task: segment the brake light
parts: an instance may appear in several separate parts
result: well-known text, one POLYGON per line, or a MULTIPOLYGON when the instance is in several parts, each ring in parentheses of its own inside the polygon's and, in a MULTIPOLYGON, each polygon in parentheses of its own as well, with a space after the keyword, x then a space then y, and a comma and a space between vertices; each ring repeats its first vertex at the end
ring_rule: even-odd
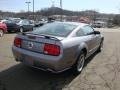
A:
POLYGON ((17 47, 21 47, 22 41, 22 39, 16 37, 14 41, 14 45, 17 47))
POLYGON ((50 44, 45 44, 44 49, 44 53, 49 55, 58 56, 60 55, 60 47, 58 45, 50 44))

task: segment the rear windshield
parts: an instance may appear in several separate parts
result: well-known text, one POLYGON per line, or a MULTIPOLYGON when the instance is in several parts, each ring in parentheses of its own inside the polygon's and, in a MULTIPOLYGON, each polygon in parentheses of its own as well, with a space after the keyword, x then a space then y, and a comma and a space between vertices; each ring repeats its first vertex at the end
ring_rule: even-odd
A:
POLYGON ((32 32, 35 34, 41 34, 50 35, 63 37, 67 37, 77 26, 77 25, 68 24, 64 23, 51 23, 47 24, 41 27, 37 28, 35 28, 37 29, 32 32))

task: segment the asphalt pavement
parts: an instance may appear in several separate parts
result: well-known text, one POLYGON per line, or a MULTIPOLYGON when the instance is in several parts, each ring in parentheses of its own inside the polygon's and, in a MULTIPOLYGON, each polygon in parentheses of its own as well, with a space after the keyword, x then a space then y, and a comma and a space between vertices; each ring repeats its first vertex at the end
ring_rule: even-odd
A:
POLYGON ((120 30, 119 28, 113 29, 109 29, 105 28, 107 29, 95 29, 101 31, 105 38, 104 42, 104 46, 102 52, 93 54, 86 62, 85 66, 82 72, 78 75, 72 74, 74 73, 70 70, 64 72, 59 74, 54 74, 49 72, 45 72, 43 71, 30 68, 20 63, 15 61, 13 56, 12 53, 11 48, 14 38, 16 34, 13 33, 9 34, 5 34, 4 37, 0 38, 0 90, 120 90, 120 30))

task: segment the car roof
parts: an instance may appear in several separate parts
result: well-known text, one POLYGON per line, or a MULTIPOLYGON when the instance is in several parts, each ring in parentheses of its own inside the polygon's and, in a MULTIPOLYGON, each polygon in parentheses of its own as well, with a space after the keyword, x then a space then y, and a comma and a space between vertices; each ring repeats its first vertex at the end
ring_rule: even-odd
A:
POLYGON ((0 21, 3 22, 8 23, 6 22, 14 23, 14 21, 9 19, 4 19, 0 21))
POLYGON ((2 21, 1 19, 1 22, 5 22, 10 20, 3 19, 2 21))
POLYGON ((77 22, 57 22, 55 23, 60 23, 69 24, 76 25, 80 27, 82 27, 87 25, 89 24, 77 22))

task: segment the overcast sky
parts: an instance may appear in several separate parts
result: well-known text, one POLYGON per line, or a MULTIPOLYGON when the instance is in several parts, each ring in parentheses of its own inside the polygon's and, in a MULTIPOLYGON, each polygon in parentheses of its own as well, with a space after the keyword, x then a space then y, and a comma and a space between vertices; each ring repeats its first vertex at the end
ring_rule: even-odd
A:
MULTIPOLYGON (((103 13, 120 13, 120 0, 63 0, 63 8, 65 9, 77 11, 86 10, 96 10, 103 13)), ((28 1, 31 1, 30 8, 31 12, 32 10, 32 2, 33 0, 5 0, 0 0, 0 10, 7 11, 9 11, 18 12, 22 10, 27 11, 27 4, 24 2, 28 1)), ((58 7, 59 7, 59 1, 61 0, 35 0, 33 1, 35 1, 35 10, 40 10, 42 8, 51 7, 52 3, 52 1, 54 1, 55 6, 58 7)))

